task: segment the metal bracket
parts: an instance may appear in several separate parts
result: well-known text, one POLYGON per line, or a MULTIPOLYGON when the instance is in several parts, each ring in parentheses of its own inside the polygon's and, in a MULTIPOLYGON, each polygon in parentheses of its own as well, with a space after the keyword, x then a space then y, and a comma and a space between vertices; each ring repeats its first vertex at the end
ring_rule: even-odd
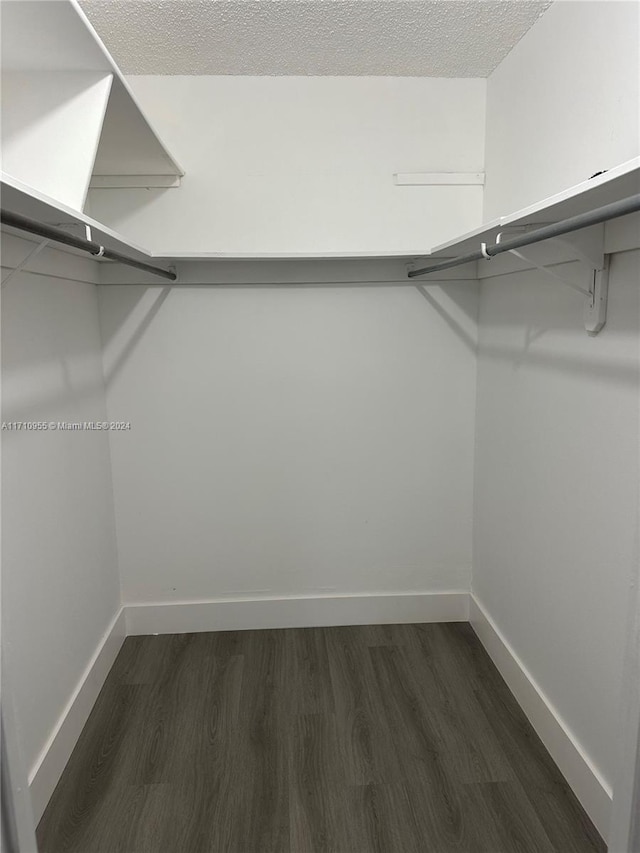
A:
POLYGON ((605 265, 604 242, 604 224, 599 224, 559 237, 554 238, 554 240, 569 247, 576 256, 595 270, 599 271, 604 269, 605 265))
POLYGON ((606 322, 608 294, 609 270, 610 255, 604 255, 602 269, 592 269, 593 277, 589 297, 585 303, 584 320, 585 329, 591 335, 596 335, 604 326, 606 322))
MULTIPOLYGON (((553 278, 557 281, 566 286, 587 296, 590 296, 590 290, 582 287, 558 275, 549 268, 549 267, 539 264, 529 257, 516 250, 509 250, 509 254, 513 255, 533 266, 548 276, 553 278)), ((495 240, 498 244, 499 239, 495 240)))
POLYGON ((28 262, 43 250, 48 244, 50 240, 44 240, 34 247, 19 264, 2 279, 1 286, 3 289, 12 278, 24 269, 28 262))
MULTIPOLYGON (((576 257, 595 269, 600 270, 604 268, 604 222, 558 237, 549 238, 549 241, 559 243, 569 247, 576 257)), ((538 222, 533 224, 523 225, 507 225, 503 226, 500 233, 511 232, 527 233, 552 224, 551 222, 538 222)))
MULTIPOLYGON (((558 275, 547 267, 538 263, 516 250, 508 250, 512 254, 568 287, 585 295, 584 322, 585 330, 591 335, 596 335, 604 326, 606 322, 609 268, 609 255, 604 254, 604 224, 599 224, 573 233, 569 236, 551 238, 555 241, 569 247, 573 255, 589 266, 588 288, 584 288, 558 275)), ((540 228, 540 223, 528 226, 513 226, 512 230, 525 231, 540 228)), ((500 232, 495 239, 498 244, 504 232, 500 232)))

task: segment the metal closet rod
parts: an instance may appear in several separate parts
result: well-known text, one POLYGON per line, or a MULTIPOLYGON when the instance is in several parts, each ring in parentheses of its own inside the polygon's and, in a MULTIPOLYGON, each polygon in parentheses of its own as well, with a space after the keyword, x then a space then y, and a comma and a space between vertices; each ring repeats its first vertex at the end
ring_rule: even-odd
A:
POLYGON ((640 193, 595 209, 511 238, 492 245, 481 244, 482 248, 471 253, 441 262, 432 266, 410 271, 407 276, 411 278, 429 273, 448 269, 467 263, 479 260, 488 259, 496 255, 572 232, 593 225, 626 215, 640 210, 640 193))
POLYGON ((0 213, 1 224, 42 237, 46 239, 65 244, 85 252, 143 270, 170 280, 175 281, 177 277, 175 272, 143 262, 111 250, 93 241, 80 238, 54 227, 2 209, 0 213))

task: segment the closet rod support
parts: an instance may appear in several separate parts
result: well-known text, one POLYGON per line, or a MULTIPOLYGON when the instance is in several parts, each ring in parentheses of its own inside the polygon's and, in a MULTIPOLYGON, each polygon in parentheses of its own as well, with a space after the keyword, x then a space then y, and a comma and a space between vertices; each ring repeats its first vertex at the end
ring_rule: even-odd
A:
POLYGON ((175 271, 169 270, 146 263, 106 248, 93 240, 85 240, 54 227, 6 210, 0 209, 0 224, 42 237, 47 240, 64 244, 97 257, 101 257, 157 275, 175 282, 177 278, 175 271))

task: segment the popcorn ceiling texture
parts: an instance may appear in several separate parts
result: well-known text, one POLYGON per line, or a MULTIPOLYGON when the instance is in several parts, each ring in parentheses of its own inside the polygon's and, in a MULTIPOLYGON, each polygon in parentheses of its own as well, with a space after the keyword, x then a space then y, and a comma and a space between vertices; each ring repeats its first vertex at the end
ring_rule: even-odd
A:
POLYGON ((82 7, 124 73, 162 75, 265 75, 487 77, 551 4, 551 0, 323 0, 83 0, 82 7))

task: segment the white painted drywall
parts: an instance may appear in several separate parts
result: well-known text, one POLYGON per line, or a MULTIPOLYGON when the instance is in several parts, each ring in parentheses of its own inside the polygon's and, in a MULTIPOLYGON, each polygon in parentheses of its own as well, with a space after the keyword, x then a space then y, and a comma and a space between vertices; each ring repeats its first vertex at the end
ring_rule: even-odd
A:
MULTIPOLYGON (((14 704, 28 768, 33 771, 41 752, 120 604, 108 437, 103 431, 2 430, 2 607, 3 659, 10 673, 14 704)), ((21 272, 2 290, 2 420, 36 422, 106 421, 105 399, 95 280, 97 275, 95 262, 45 249, 28 267, 45 275, 21 272)), ((3 266, 17 264, 35 244, 3 235, 3 266)))
POLYGON ((596 337, 587 336, 582 326, 582 297, 534 270, 492 277, 482 281, 481 295, 475 463, 474 550, 473 591, 607 784, 611 786, 616 769, 619 708, 628 596, 633 573, 637 571, 639 388, 638 338, 639 324, 639 252, 627 251, 612 256, 607 327, 596 337))
POLYGON ((640 4, 634 0, 556 0, 487 80, 486 183, 483 217, 485 221, 510 213, 587 179, 596 172, 611 168, 636 156, 640 151, 640 4))
POLYGON ((481 223, 482 187, 395 186, 393 175, 399 172, 479 172, 484 164, 485 79, 305 77, 225 77, 153 76, 128 79, 143 108, 187 173, 181 188, 166 190, 94 190, 90 192, 92 214, 155 252, 169 254, 173 251, 273 254, 339 252, 418 252, 481 223))
MULTIPOLYGON (((475 472, 473 592, 556 711, 576 743, 609 790, 616 774, 617 738, 628 592, 633 571, 637 571, 638 467, 638 254, 626 251, 612 256, 609 316, 604 331, 592 339, 583 332, 581 297, 536 271, 513 272, 514 264, 506 259, 481 269, 481 295, 475 472)), ((638 2, 555 2, 488 79, 485 220, 514 211, 639 154, 638 2)), ((624 224, 609 236, 612 247, 625 230, 624 224)), ((575 277, 576 269, 564 264, 562 274, 575 277)), ((638 247, 636 239, 623 248, 638 247)))
MULTIPOLYGON (((470 576, 475 367, 476 282, 465 282, 423 292, 414 287, 395 287, 383 279, 379 287, 286 286, 220 287, 104 286, 100 290, 109 418, 131 422, 131 430, 111 437, 119 553, 125 604, 222 598, 458 590, 468 589, 470 576)), ((292 262, 269 276, 267 264, 243 265, 228 273, 229 280, 272 279, 320 279, 327 265, 319 264, 315 271, 292 262)), ((332 266, 334 279, 349 278, 353 265, 332 266)), ((406 270, 397 261, 390 279, 406 282, 406 270)), ((368 261, 360 278, 376 280, 376 264, 368 261)))

